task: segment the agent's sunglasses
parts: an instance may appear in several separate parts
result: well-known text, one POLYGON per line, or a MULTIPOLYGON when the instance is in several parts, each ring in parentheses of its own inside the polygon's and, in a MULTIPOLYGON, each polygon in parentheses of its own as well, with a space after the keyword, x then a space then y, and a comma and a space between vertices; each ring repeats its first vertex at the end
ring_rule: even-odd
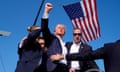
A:
POLYGON ((74 36, 78 35, 79 36, 83 35, 81 34, 83 33, 73 33, 74 36))

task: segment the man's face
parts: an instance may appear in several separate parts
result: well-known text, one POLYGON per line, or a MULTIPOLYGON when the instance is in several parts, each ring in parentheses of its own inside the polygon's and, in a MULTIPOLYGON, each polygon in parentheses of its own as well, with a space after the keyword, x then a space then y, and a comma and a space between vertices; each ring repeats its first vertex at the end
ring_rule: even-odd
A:
POLYGON ((75 29, 73 33, 74 41, 76 43, 80 43, 81 38, 82 34, 80 29, 75 29))
POLYGON ((45 47, 45 43, 44 39, 39 39, 38 42, 40 44, 41 48, 44 48, 45 47))
POLYGON ((55 30, 55 34, 58 35, 63 36, 65 33, 65 26, 60 24, 56 26, 55 30))

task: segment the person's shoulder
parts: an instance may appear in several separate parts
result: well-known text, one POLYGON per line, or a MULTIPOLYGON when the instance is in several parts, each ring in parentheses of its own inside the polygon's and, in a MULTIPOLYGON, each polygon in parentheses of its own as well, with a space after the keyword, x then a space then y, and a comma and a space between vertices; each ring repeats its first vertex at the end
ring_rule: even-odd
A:
POLYGON ((115 42, 119 44, 120 44, 120 39, 115 42))
POLYGON ((113 45, 119 43, 120 43, 120 39, 117 40, 113 42, 106 43, 103 45, 113 45))
POLYGON ((118 40, 117 40, 114 42, 105 43, 104 45, 111 45, 118 44, 119 43, 120 45, 120 39, 118 40))
POLYGON ((110 43, 105 43, 104 46, 106 47, 113 46, 118 42, 108 42, 110 43))
POLYGON ((81 44, 84 48, 88 50, 92 50, 92 46, 88 44, 84 43, 81 43, 81 44))

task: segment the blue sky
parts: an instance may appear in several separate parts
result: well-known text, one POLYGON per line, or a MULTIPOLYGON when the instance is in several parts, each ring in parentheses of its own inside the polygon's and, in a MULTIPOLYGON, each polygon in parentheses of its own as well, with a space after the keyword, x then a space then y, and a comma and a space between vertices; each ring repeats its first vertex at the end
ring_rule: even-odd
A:
MULTIPOLYGON (((17 50, 18 43, 21 39, 23 37, 28 34, 26 30, 27 26, 31 26, 33 23, 39 7, 41 0, 0 0, 0 30, 3 30, 11 32, 11 35, 7 37, 5 36, 1 36, 0 39, 0 72, 14 72, 18 58, 17 52, 18 48, 17 50)), ((93 48, 94 49, 101 47, 105 44, 103 43, 113 42, 119 39, 120 39, 120 34, 119 30, 120 24, 120 10, 119 6, 120 8, 119 2, 120 4, 120 0, 97 0, 97 2, 98 16, 100 25, 101 33, 101 37, 96 40, 89 43, 93 48)), ((79 0, 45 0, 45 4, 47 2, 51 2, 53 5, 54 6, 52 11, 50 13, 49 26, 51 31, 53 31, 54 26, 58 23, 62 23, 65 24, 67 29, 66 34, 64 38, 65 41, 72 41, 72 25, 71 21, 65 12, 62 6, 62 5, 77 2, 81 1, 79 0)), ((103 60, 96 60, 97 64, 99 65, 100 69, 104 70, 103 60)), ((40 25, 41 19, 42 13, 43 15, 43 11, 44 5, 41 11, 37 25, 40 25)))

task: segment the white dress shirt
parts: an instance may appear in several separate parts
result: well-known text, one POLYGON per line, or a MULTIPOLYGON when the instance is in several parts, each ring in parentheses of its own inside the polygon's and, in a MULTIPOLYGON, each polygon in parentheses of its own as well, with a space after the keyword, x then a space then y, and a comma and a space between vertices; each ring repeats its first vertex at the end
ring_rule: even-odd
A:
POLYGON ((49 15, 50 14, 44 14, 42 18, 44 19, 48 19, 49 15))
MULTIPOLYGON (((57 36, 58 40, 59 39, 62 49, 62 54, 65 55, 67 54, 67 48, 65 47, 65 43, 64 42, 60 36, 57 36)), ((67 62, 65 58, 61 60, 60 59, 60 63, 67 64, 67 62)))
MULTIPOLYGON (((75 53, 79 53, 79 51, 81 43, 77 44, 75 44, 74 41, 70 49, 70 54, 75 53)), ((71 67, 75 69, 80 70, 80 68, 79 61, 71 61, 71 67)))

